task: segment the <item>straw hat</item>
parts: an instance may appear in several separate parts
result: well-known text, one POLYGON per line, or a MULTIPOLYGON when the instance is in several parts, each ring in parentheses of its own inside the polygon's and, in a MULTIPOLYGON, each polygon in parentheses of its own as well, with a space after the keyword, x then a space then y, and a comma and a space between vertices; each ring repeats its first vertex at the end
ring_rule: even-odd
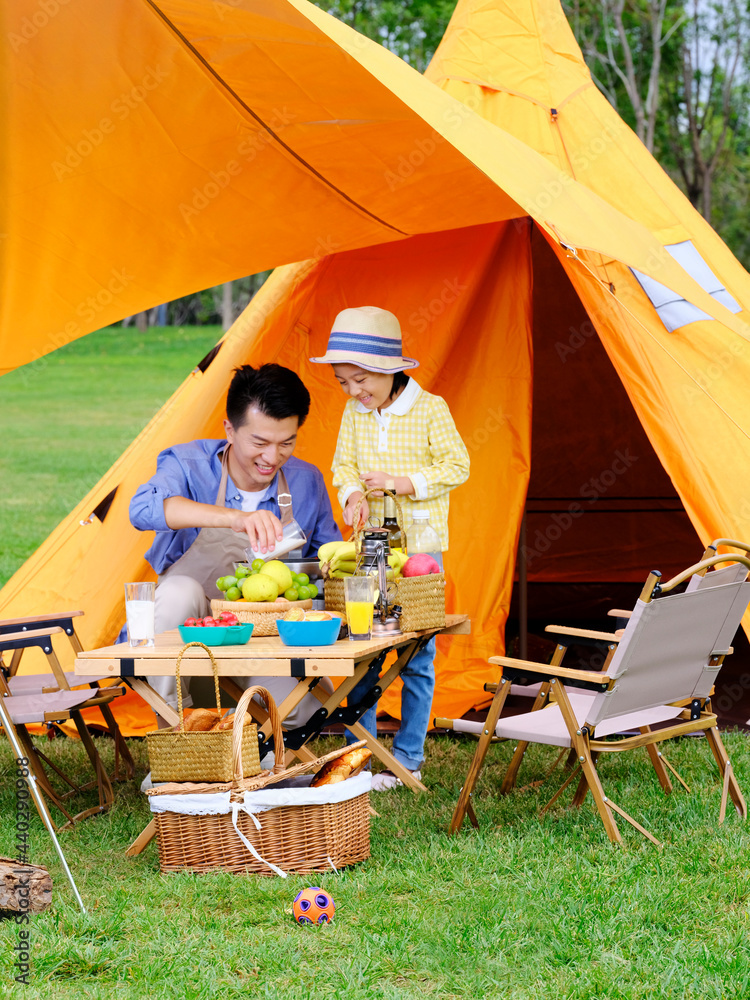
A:
POLYGON ((369 371, 387 373, 394 373, 417 367, 420 362, 403 356, 401 329, 397 317, 389 311, 373 306, 343 309, 335 318, 324 357, 311 358, 311 362, 323 364, 349 363, 369 371))

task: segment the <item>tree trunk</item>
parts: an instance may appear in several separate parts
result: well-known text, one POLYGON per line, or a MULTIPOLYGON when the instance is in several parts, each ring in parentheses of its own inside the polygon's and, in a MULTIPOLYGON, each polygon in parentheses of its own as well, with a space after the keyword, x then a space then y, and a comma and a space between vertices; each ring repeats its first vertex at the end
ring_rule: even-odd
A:
POLYGON ((52 888, 52 879, 45 867, 26 864, 8 858, 0 857, 0 909, 20 913, 39 913, 51 906, 52 888))
POLYGON ((222 289, 222 304, 221 308, 222 322, 222 327, 225 332, 228 330, 234 321, 233 294, 233 287, 234 283, 231 281, 223 284, 222 289))
POLYGON ((136 328, 141 332, 146 332, 148 327, 148 311, 144 312, 137 313, 135 320, 136 328))

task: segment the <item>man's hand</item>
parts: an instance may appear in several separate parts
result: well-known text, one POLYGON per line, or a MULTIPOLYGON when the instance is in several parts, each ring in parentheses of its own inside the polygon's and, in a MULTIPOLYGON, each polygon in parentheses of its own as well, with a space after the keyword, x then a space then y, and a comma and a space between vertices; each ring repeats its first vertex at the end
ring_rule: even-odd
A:
POLYGON ((276 541, 282 539, 283 535, 281 524, 278 518, 270 511, 264 510, 245 512, 231 508, 199 503, 180 496, 173 496, 164 500, 164 515, 167 526, 171 529, 218 527, 229 528, 239 533, 246 533, 249 541, 249 546, 263 554, 274 549, 276 541))
MULTIPOLYGON (((343 519, 346 525, 352 526, 355 508, 358 502, 363 496, 363 492, 355 492, 350 495, 347 501, 343 514, 343 519)), ((360 524, 356 527, 364 526, 369 516, 369 507, 366 501, 363 501, 360 512, 360 524)))
POLYGON ((283 536, 281 521, 271 512, 264 509, 250 512, 234 511, 230 526, 237 533, 245 532, 249 540, 249 547, 260 554, 264 554, 268 551, 273 551, 276 541, 280 541, 283 536))
POLYGON ((414 487, 410 478, 405 476, 395 477, 391 474, 381 471, 371 471, 360 474, 360 479, 368 489, 379 491, 385 490, 387 482, 393 482, 394 486, 392 491, 399 495, 412 495, 414 492, 414 487))

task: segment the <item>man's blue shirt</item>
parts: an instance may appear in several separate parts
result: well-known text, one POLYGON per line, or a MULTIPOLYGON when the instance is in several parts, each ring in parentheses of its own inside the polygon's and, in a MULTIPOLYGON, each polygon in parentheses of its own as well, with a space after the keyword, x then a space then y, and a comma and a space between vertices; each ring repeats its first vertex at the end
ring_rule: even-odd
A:
MULTIPOLYGON (((199 528, 170 529, 166 523, 163 508, 164 500, 172 496, 180 496, 200 503, 215 504, 221 473, 221 454, 228 443, 224 440, 207 439, 174 446, 161 452, 157 460, 157 471, 149 481, 138 488, 130 503, 130 521, 139 530, 156 532, 154 542, 145 556, 157 574, 161 574, 187 551, 199 533, 199 528)), ((311 464, 292 456, 285 463, 283 468, 292 495, 294 516, 303 529, 308 540, 302 551, 302 558, 315 557, 318 549, 324 542, 341 539, 340 531, 334 520, 322 473, 311 464)), ((278 474, 272 482, 258 509, 269 510, 279 517, 278 474)), ((240 510, 242 499, 236 486, 228 477, 225 506, 240 510)))

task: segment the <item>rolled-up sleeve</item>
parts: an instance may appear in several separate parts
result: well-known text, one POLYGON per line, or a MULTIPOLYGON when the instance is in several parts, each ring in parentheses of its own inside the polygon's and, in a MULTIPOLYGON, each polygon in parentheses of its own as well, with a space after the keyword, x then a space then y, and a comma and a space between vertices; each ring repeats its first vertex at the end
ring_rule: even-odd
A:
POLYGON ((453 489, 467 480, 470 470, 470 460, 468 450, 459 434, 447 404, 441 397, 434 397, 434 409, 429 426, 429 448, 432 458, 432 463, 410 476, 415 490, 413 498, 420 501, 434 498, 453 489))
POLYGON ((149 481, 139 487, 130 502, 129 513, 131 523, 136 529, 144 531, 171 531, 165 520, 164 509, 164 501, 172 496, 181 496, 193 499, 186 474, 182 465, 170 448, 160 454, 157 460, 157 471, 149 481))

